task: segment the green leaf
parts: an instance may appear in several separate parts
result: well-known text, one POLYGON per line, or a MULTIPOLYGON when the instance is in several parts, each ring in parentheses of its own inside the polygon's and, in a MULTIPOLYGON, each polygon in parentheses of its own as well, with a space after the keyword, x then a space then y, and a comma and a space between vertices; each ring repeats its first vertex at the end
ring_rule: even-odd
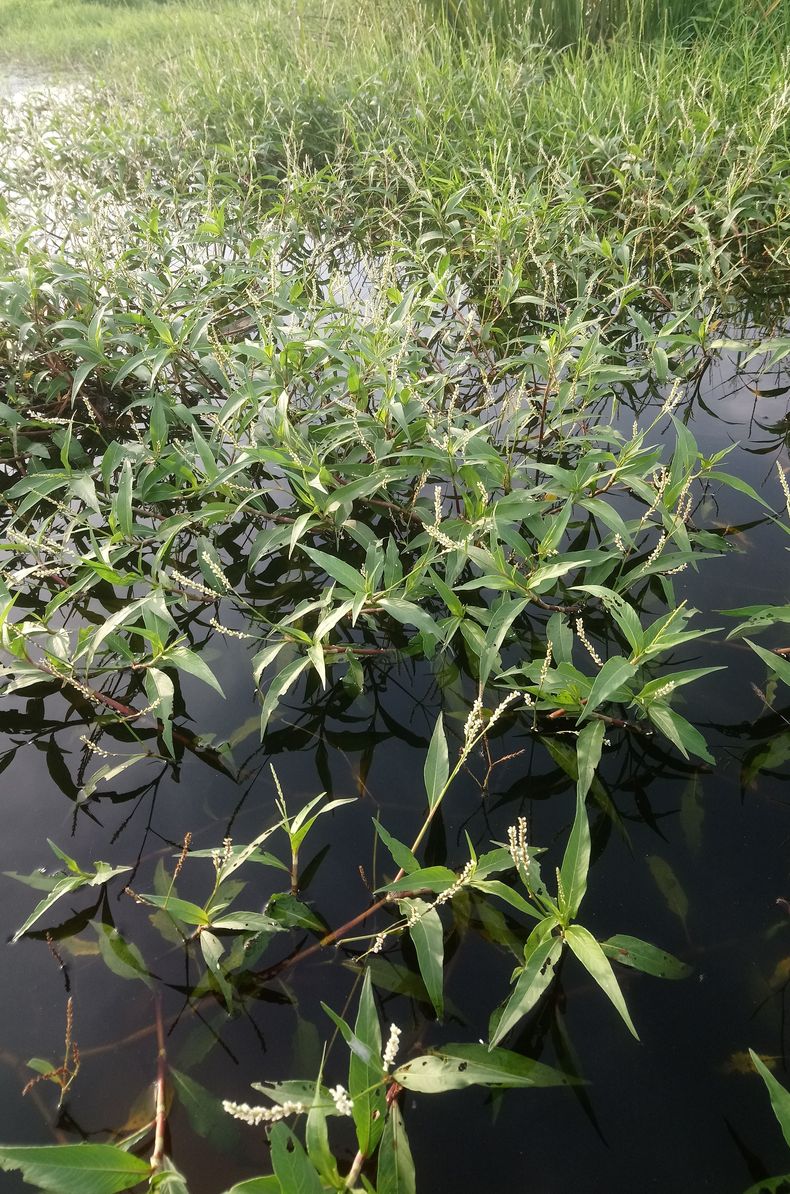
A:
POLYGON ((178 647, 169 651, 166 658, 167 666, 173 666, 194 676, 210 686, 224 699, 225 694, 218 680, 201 656, 185 647, 178 647))
POLYGON ((610 589, 597 585, 581 585, 573 587, 573 591, 582 591, 599 598, 616 623, 634 652, 639 652, 642 647, 644 637, 641 624, 635 610, 621 595, 610 589))
POLYGON ((487 628, 485 639, 485 647, 480 657, 479 664, 479 679, 482 686, 486 683, 493 669, 503 643, 515 620, 529 604, 529 600, 525 598, 514 600, 504 595, 493 614, 487 628))
POLYGON ((149 702, 153 706, 156 717, 162 722, 162 737, 170 756, 174 756, 172 715, 174 698, 174 685, 172 679, 164 672, 157 668, 151 667, 145 671, 145 687, 149 702))
POLYGON ((766 1178, 749 1187, 743 1194, 790 1194, 790 1174, 770 1178, 766 1178))
POLYGON ((308 1113, 305 1129, 305 1143, 309 1159, 325 1183, 336 1189, 340 1184, 336 1161, 331 1149, 329 1141, 327 1122, 329 1111, 322 1101, 320 1082, 317 1081, 308 1113))
POLYGON ((143 760, 152 758, 150 754, 137 753, 131 755, 127 755, 114 763, 108 763, 98 768, 85 782, 79 793, 81 800, 86 800, 92 795, 100 783, 108 782, 143 760))
POLYGON ((577 800, 584 801, 592 785, 596 769, 600 761, 602 750, 605 728, 604 722, 597 720, 585 727, 578 736, 576 748, 577 758, 577 800))
POLYGON ((132 470, 130 461, 127 457, 123 462, 117 489, 113 502, 113 512, 120 532, 126 539, 131 538, 133 526, 132 515, 132 470))
MULTIPOLYGON (((561 939, 550 935, 539 941, 530 953, 524 969, 520 975, 500 1017, 491 1041, 492 1049, 537 1003, 544 992, 553 980, 556 967, 562 954, 563 944, 561 939)), ((545 935, 546 930, 543 922, 533 930, 533 934, 545 935)))
POLYGON ((781 1128, 786 1143, 790 1148, 790 1094, 771 1073, 759 1057, 753 1050, 749 1049, 750 1056, 757 1072, 761 1075, 768 1090, 773 1110, 781 1128))
POLYGON ((190 1076, 170 1066, 169 1072, 176 1095, 186 1111, 193 1130, 198 1136, 208 1139, 221 1150, 228 1151, 238 1142, 239 1134, 237 1122, 224 1112, 215 1095, 190 1076))
POLYGON ((441 638, 441 630, 432 617, 419 606, 408 600, 397 598, 380 598, 376 604, 401 624, 415 626, 421 633, 429 638, 436 639, 441 638))
POLYGON ((25 1181, 53 1194, 113 1194, 136 1186, 151 1175, 150 1165, 119 1148, 102 1144, 78 1144, 35 1147, 0 1147, 0 1167, 4 1170, 20 1170, 25 1181))
POLYGON ((200 926, 207 926, 209 922, 209 917, 205 910, 194 903, 171 896, 148 893, 140 896, 145 902, 165 911, 175 919, 191 925, 200 926))
POLYGON ((322 1194, 323 1188, 320 1178, 311 1164, 300 1142, 284 1122, 278 1122, 272 1128, 270 1134, 270 1143, 273 1169, 284 1194, 322 1194))
POLYGON ((543 915, 536 907, 529 903, 517 892, 500 880, 486 880, 473 877, 469 885, 473 889, 498 897, 509 904, 517 910, 535 919, 542 919, 543 915))
POLYGON ((365 579, 358 571, 344 561, 320 550, 307 547, 302 544, 298 544, 299 548, 307 554, 326 573, 350 592, 361 595, 366 592, 365 579))
POLYGON ((597 719, 582 730, 577 741, 577 758, 578 774, 575 818, 566 848, 560 870, 561 889, 565 903, 565 912, 570 919, 575 917, 586 891, 590 857, 590 833, 585 801, 601 755, 604 733, 604 723, 597 719))
POLYGON ((277 893, 269 900, 266 911, 276 922, 286 927, 306 928, 312 931, 320 933, 326 932, 326 926, 305 903, 288 893, 277 893))
POLYGON ((743 617, 748 619, 729 632, 727 636, 728 639, 742 636, 747 631, 752 630, 756 631, 764 629, 779 622, 785 624, 790 622, 790 605, 786 604, 781 606, 764 604, 717 611, 728 616, 743 617))
POLYGON ((148 987, 152 985, 150 973, 137 946, 126 941, 114 926, 99 922, 94 924, 97 935, 100 952, 107 967, 118 976, 129 979, 141 979, 148 987))
POLYGON ((265 915, 248 911, 237 911, 221 915, 218 919, 211 919, 211 927, 215 929, 245 932, 276 932, 283 931, 286 926, 265 915))
POLYGON ((429 809, 433 809, 441 797, 448 781, 449 773, 449 758, 448 747, 443 725, 443 718, 440 712, 435 725, 424 767, 424 780, 429 809))
POLYGON ((548 1087, 574 1084, 577 1079, 556 1069, 509 1050, 471 1043, 452 1043, 438 1050, 405 1063, 394 1071, 393 1077, 399 1084, 412 1091, 429 1094, 476 1085, 492 1087, 548 1087))
POLYGON ((17 942, 48 910, 58 900, 64 895, 87 885, 87 876, 71 875, 60 879, 52 890, 36 906, 30 915, 15 933, 11 939, 12 944, 17 942))
POLYGON ((419 869, 390 884, 382 886, 378 891, 401 892, 406 893, 424 891, 429 891, 439 893, 456 883, 457 875, 447 867, 438 866, 419 869))
POLYGON ((308 658, 297 658, 280 671, 268 685, 262 707, 260 728, 261 738, 265 733, 269 721, 281 698, 294 684, 303 671, 308 667, 310 662, 308 658))
POLYGON ((420 864, 414 855, 408 847, 393 837, 383 827, 374 817, 374 826, 379 837, 389 851, 396 865, 407 874, 413 871, 419 870, 420 864))
POLYGON ((409 921, 409 933, 415 948, 420 972, 426 988, 439 1020, 443 1020, 444 1010, 443 981, 444 949, 443 927, 438 911, 431 905, 420 899, 402 900, 399 907, 409 921), (411 916, 416 916, 412 924, 411 916))
POLYGON ((565 935, 568 946, 613 1004, 635 1038, 639 1039, 627 1009, 622 993, 610 964, 600 945, 588 930, 579 925, 573 925, 566 929, 565 935))
POLYGON ((747 496, 761 505, 766 509, 771 510, 771 506, 750 484, 740 477, 727 473, 713 470, 705 473, 705 480, 717 480, 747 496))
POLYGON ((203 929, 199 937, 201 948, 208 970, 223 996, 228 1012, 233 1012, 233 991, 222 964, 222 957, 224 953, 224 947, 221 941, 214 934, 203 929))
POLYGON ((416 1182, 415 1169, 401 1113, 396 1101, 390 1108, 379 1150, 376 1186, 377 1194, 416 1194, 416 1182))
POLYGON ((790 661, 758 645, 747 638, 745 640, 751 648, 786 685, 790 686, 790 661))
POLYGON ((362 986, 358 1012, 354 1028, 354 1035, 369 1052, 366 1060, 358 1051, 352 1050, 349 1066, 349 1093, 353 1101, 353 1117, 356 1128, 359 1148, 366 1156, 374 1151, 383 1131, 386 1113, 386 1101, 384 1089, 381 1082, 383 1073, 381 1032, 373 994, 370 973, 366 971, 362 986))
POLYGON ((283 1194, 283 1189, 276 1175, 269 1175, 245 1180, 234 1185, 226 1194, 283 1194))
POLYGON ((183 1174, 179 1171, 170 1157, 164 1156, 161 1166, 152 1183, 151 1188, 164 1194, 190 1194, 183 1174))
POLYGON ((654 976, 668 979, 677 980, 687 977, 693 972, 693 968, 666 952, 639 939, 626 935, 616 935, 601 943, 602 950, 611 960, 654 976))
POLYGON ((661 701, 655 701, 648 706, 647 711, 648 717, 667 738, 674 744, 684 757, 688 758, 689 751, 710 764, 715 765, 715 760, 708 749, 703 737, 688 721, 661 701))
POLYGON ((606 661, 594 679, 586 704, 577 720, 577 725, 584 721, 601 704, 608 699, 629 680, 633 677, 636 669, 632 663, 620 656, 613 656, 606 661))

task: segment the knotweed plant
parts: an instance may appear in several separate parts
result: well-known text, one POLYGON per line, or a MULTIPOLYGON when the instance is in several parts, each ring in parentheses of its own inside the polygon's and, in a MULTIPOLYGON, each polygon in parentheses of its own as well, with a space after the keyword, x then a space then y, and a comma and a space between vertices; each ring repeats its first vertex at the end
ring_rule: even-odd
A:
MULTIPOLYGON (((96 821, 120 776, 141 800, 192 761, 238 786, 240 797, 225 830, 194 849, 204 810, 191 805, 173 840, 159 832, 154 852, 87 864, 50 842, 59 871, 15 876, 41 894, 13 941, 79 925, 81 951, 144 992, 165 987, 158 968, 177 955, 185 973, 170 985, 196 1020, 207 1006, 240 1020, 256 996, 295 1003, 286 979, 303 960, 342 955, 358 987, 356 1021, 325 1007, 350 1056, 341 1073, 329 1041, 320 1069, 248 1091, 206 1091, 168 1056, 173 1021, 154 997, 155 1103, 145 1123, 111 1142, 0 1149, 0 1164, 45 1189, 187 1189, 168 1154, 169 1087, 201 1125, 242 1121, 272 1146, 266 1189, 414 1191, 416 1179, 399 1100, 478 1084, 494 1088, 574 1084, 580 1076, 514 1051, 526 1018, 540 1013, 561 968, 578 960, 636 1035, 615 972, 616 964, 674 979, 689 972, 684 963, 630 935, 599 940, 578 920, 592 859, 587 797, 616 825, 618 816, 596 776, 606 751, 644 746, 686 768, 715 762, 682 691, 718 668, 697 666, 696 645, 727 615, 768 670, 766 708, 790 664, 752 638, 789 618, 785 605, 697 611, 682 596, 689 574, 719 567, 733 548, 714 506, 730 490, 752 504, 755 520, 785 528, 790 491, 780 462, 773 505, 696 440, 689 418, 702 379, 724 349, 774 366, 790 353, 780 315, 736 321, 745 282, 784 292, 790 220, 786 5, 732 5, 710 33, 710 10, 620 2, 512 4, 242 3, 133 6, 139 44, 127 45, 131 9, 120 5, 84 39, 102 58, 108 84, 4 106, 0 142, 0 457, 0 663, 6 696, 28 698, 32 735, 42 693, 62 711, 46 762, 68 792, 74 816, 96 821), (347 741, 330 725, 376 709, 387 682, 428 675, 436 704, 423 739, 411 723, 395 729, 424 752, 424 798, 393 781, 371 830, 378 849, 353 916, 339 926, 309 890, 326 843, 367 796, 367 762, 336 800, 327 746, 347 741), (453 858, 436 851, 455 793, 471 775, 487 800, 489 775, 526 742, 577 785, 559 842, 532 843, 526 780, 505 839, 453 858), (407 991, 445 1031, 447 954, 477 917, 519 964, 474 1042, 424 1047, 403 1020, 382 1037, 379 997, 407 991), (310 740, 322 795, 293 796, 269 761, 310 740), (219 730, 230 689, 254 694, 254 726, 219 730), (250 834, 234 825, 251 792, 255 804, 250 834)), ((33 1072, 71 1095, 80 1063, 69 1021, 63 1066, 32 1059, 33 1072)), ((20 20, 0 3, 8 46, 19 45, 20 20)), ((744 764, 744 783, 773 757, 769 752, 744 764)), ((39 36, 45 53, 53 16, 47 7, 39 36)), ((337 892, 356 890, 345 872, 331 877, 337 892)), ((79 55, 72 31, 62 31, 64 55, 79 55)))

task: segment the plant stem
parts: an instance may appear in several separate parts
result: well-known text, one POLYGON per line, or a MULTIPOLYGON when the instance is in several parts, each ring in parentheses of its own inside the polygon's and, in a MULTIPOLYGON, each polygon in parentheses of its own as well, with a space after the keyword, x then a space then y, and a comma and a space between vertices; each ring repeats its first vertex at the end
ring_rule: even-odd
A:
POLYGON ((150 1161, 152 1170, 156 1172, 160 1170, 164 1160, 167 1112, 166 1089, 167 1062, 161 1004, 161 996, 157 993, 154 1004, 157 1042, 157 1073, 155 1099, 155 1130, 154 1147, 150 1161))

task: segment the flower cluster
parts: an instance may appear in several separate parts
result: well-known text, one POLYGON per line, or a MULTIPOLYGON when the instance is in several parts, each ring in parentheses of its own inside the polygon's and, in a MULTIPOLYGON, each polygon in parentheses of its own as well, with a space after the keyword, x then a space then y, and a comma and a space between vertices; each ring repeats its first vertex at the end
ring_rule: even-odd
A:
POLYGON ((339 1085, 334 1088, 330 1088, 329 1093, 333 1100, 337 1114, 344 1116, 351 1116, 353 1109, 353 1100, 349 1097, 348 1093, 342 1085, 339 1085))
POLYGON ((394 1062, 398 1050, 401 1030, 397 1025, 393 1024, 390 1026, 389 1037, 382 1056, 383 1069, 388 1072, 394 1062))
POLYGON ((508 828, 508 848, 515 865, 522 875, 526 876, 530 866, 530 860, 527 843, 527 826, 526 817, 518 817, 517 823, 508 828))
POLYGON ((461 873, 453 884, 438 895, 434 902, 434 906, 439 906, 449 901, 466 885, 473 875, 475 868, 474 862, 471 859, 464 867, 461 873))
POLYGON ((580 641, 585 648, 595 664, 600 668, 603 667, 603 661, 588 638, 581 618, 576 618, 576 632, 580 641))
POLYGON ((263 1123, 275 1123, 292 1114, 296 1115, 301 1114, 306 1110, 301 1101, 285 1101, 282 1105, 269 1107, 259 1106, 251 1106, 246 1103, 237 1103, 224 1099, 222 1105, 226 1113, 253 1126, 257 1126, 263 1123))

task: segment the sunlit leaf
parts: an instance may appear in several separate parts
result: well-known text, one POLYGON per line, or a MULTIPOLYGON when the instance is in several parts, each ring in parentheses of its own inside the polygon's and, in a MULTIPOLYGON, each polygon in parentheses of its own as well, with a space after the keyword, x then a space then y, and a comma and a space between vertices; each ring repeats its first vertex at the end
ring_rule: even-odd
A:
POLYGON ((625 935, 616 935, 601 943, 601 948, 608 958, 621 964, 654 976, 669 979, 681 979, 687 977, 693 972, 693 968, 666 952, 639 939, 625 935))
POLYGON ((16 1147, 0 1147, 0 1168, 7 1171, 20 1170, 25 1181, 53 1194, 116 1194, 140 1184, 150 1173, 150 1166, 140 1159, 116 1147, 100 1144, 65 1145, 16 1147))
POLYGON ((394 1071, 393 1078, 401 1085, 414 1092, 433 1094, 474 1085, 494 1087, 546 1087, 572 1084, 577 1080, 558 1070, 508 1050, 477 1044, 448 1044, 435 1052, 404 1063, 394 1071))
POLYGON ((601 947, 589 931, 579 925, 570 925, 565 934, 568 946, 613 1004, 634 1037, 638 1040, 638 1035, 629 1014, 620 988, 610 964, 601 947))
POLYGON ((400 902, 400 908, 409 923, 409 934, 414 945, 420 970, 426 989, 440 1021, 444 1017, 443 977, 444 955, 444 940, 442 923, 436 908, 417 898, 400 902))
POLYGON ((433 809, 443 792, 447 784, 449 775, 449 756, 442 715, 440 714, 435 724, 424 767, 424 780, 429 809, 433 809))
POLYGON ((530 953, 523 971, 518 977, 514 989, 503 1010, 491 1039, 491 1047, 497 1045, 504 1037, 537 1003, 554 978, 556 968, 562 953, 563 945, 561 940, 550 935, 546 936, 542 925, 537 927, 544 933, 544 939, 540 941, 530 953))
POLYGON ((383 1135, 379 1149, 376 1188, 377 1194, 416 1194, 416 1180, 415 1169, 401 1113, 398 1105, 395 1101, 389 1110, 383 1135))

